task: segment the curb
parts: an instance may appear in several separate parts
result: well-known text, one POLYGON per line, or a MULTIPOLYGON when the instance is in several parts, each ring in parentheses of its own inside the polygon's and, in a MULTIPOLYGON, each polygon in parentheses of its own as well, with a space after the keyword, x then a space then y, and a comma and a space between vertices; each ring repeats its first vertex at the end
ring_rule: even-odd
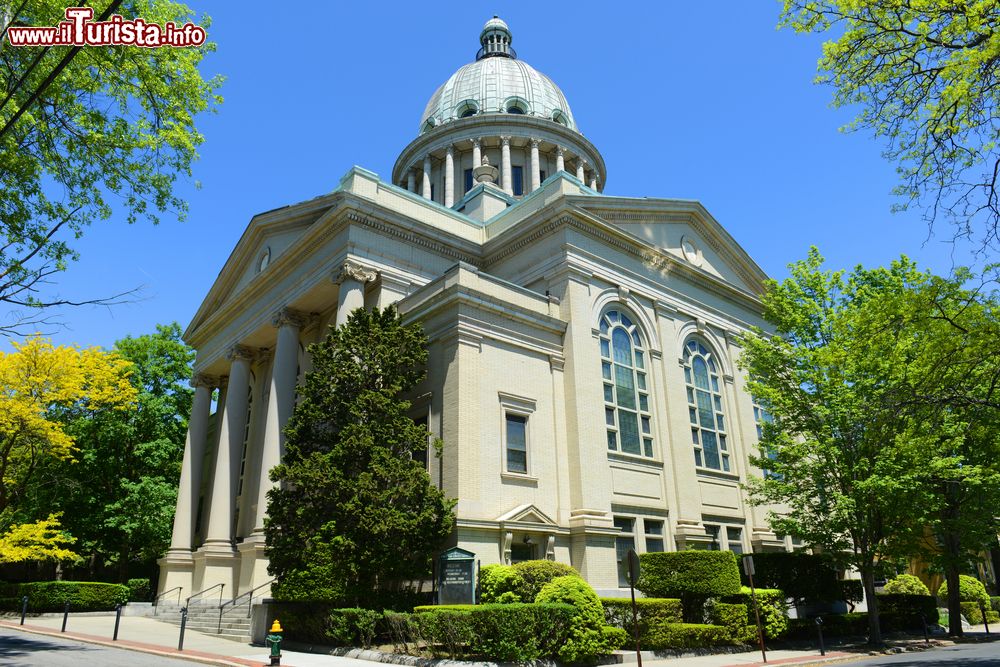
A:
POLYGON ((187 650, 180 651, 163 646, 123 640, 114 641, 103 637, 69 632, 60 632, 38 626, 26 625, 0 620, 0 627, 32 634, 73 640, 95 645, 139 652, 172 658, 178 658, 209 665, 216 665, 224 667, 260 667, 265 664, 265 658, 255 661, 209 653, 187 650))

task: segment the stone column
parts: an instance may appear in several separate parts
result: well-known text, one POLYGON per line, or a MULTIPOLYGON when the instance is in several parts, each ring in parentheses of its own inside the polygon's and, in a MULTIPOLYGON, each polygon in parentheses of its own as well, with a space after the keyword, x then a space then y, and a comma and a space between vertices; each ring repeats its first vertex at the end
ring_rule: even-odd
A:
POLYGON ((283 430, 293 410, 298 372, 299 332, 307 320, 306 315, 290 309, 284 309, 274 315, 272 323, 278 329, 271 376, 271 383, 267 408, 253 534, 262 533, 267 504, 267 492, 274 486, 269 477, 269 471, 280 463, 284 452, 285 435, 283 430))
POLYGON ((235 496, 235 484, 246 432, 248 404, 248 393, 250 389, 250 363, 254 356, 252 350, 244 346, 236 345, 229 350, 227 357, 231 362, 228 388, 224 410, 220 424, 220 438, 215 460, 212 485, 212 501, 209 507, 205 547, 224 548, 232 549, 235 496))
POLYGON ((429 154, 423 159, 422 186, 422 196, 426 199, 431 199, 431 158, 429 154))
POLYGON ((585 171, 586 161, 582 159, 578 159, 577 164, 576 173, 576 177, 581 183, 585 183, 585 171))
POLYGON ((472 168, 474 169, 480 166, 482 162, 481 143, 481 138, 473 138, 472 141, 473 145, 472 162, 472 168))
POLYGON ((509 195, 513 195, 513 189, 510 150, 510 136, 501 136, 501 164, 502 186, 503 191, 509 195))
POLYGON ((364 307, 364 285, 376 279, 377 273, 351 260, 346 260, 339 273, 334 278, 334 283, 339 285, 338 304, 335 323, 338 327, 344 324, 355 309, 364 307))
POLYGON ((217 379, 199 374, 191 380, 191 384, 195 389, 183 459, 170 549, 168 553, 190 556, 195 518, 194 514, 197 510, 202 476, 202 467, 206 444, 208 424, 211 402, 212 390, 218 383, 217 379))
POLYGON ((451 208, 454 204, 454 148, 450 144, 446 149, 445 169, 444 180, 444 206, 451 208))
POLYGON ((556 151, 556 171, 565 171, 564 150, 562 147, 557 146, 556 151))
POLYGON ((592 172, 589 187, 594 190, 598 190, 598 183, 597 174, 596 170, 592 172))
POLYGON ((416 186, 414 169, 410 168, 407 174, 407 190, 411 192, 416 192, 416 186))
POLYGON ((530 141, 531 179, 530 190, 533 191, 539 188, 541 183, 540 172, 539 144, 541 140, 533 138, 530 141))

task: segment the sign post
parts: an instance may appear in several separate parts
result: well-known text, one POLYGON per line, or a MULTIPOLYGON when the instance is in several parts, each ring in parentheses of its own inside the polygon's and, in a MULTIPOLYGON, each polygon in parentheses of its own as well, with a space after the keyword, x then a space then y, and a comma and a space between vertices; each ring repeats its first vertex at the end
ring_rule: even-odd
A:
POLYGON ((763 629, 760 618, 759 608, 756 597, 753 576, 755 573, 755 569, 752 555, 747 555, 743 556, 742 561, 743 569, 749 580, 756 621, 758 632, 759 645, 762 654, 763 662, 767 663, 763 629))
POLYGON ((635 596, 635 585, 637 584, 640 574, 640 563, 638 554, 633 549, 629 549, 627 556, 628 560, 629 576, 631 594, 633 617, 633 634, 635 643, 637 659, 637 666, 642 667, 639 627, 637 616, 637 606, 635 596))

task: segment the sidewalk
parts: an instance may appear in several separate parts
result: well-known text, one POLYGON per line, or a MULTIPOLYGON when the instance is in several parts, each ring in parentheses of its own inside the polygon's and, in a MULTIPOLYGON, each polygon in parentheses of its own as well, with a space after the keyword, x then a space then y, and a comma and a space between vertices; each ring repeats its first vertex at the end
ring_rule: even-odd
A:
MULTIPOLYGON (((171 657, 207 664, 231 667, 254 667, 268 664, 268 649, 231 641, 192 631, 185 632, 184 651, 177 651, 179 627, 150 618, 122 616, 118 641, 112 641, 114 616, 69 616, 66 633, 61 633, 62 615, 28 618, 24 627, 19 626, 17 618, 9 616, 0 620, 1 627, 171 657)), ((655 658, 646 653, 643 657, 643 667, 760 667, 764 665, 759 650, 738 653, 676 658, 655 658)), ((774 650, 767 653, 767 665, 820 665, 854 661, 867 657, 865 653, 830 650, 822 658, 816 650, 774 650)), ((380 663, 355 658, 282 650, 282 667, 372 667, 380 663)), ((636 664, 634 654, 626 654, 624 667, 632 667, 636 664)), ((970 635, 984 634, 982 626, 971 628, 970 635)), ((487 663, 476 663, 477 667, 484 667, 487 663)))

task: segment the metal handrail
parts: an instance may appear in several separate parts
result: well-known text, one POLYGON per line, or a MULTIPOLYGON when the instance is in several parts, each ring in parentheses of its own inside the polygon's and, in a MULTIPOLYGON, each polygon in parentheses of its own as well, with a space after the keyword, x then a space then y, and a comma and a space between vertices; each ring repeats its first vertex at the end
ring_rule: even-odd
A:
POLYGON ((251 617, 253 593, 258 590, 273 583, 275 580, 271 579, 230 600, 219 605, 220 615, 220 626, 225 607, 231 605, 235 608, 239 599, 249 596, 248 605, 247 617, 251 617))
POLYGON ((190 608, 190 601, 194 598, 202 595, 216 588, 220 588, 220 602, 221 604, 223 592, 225 584, 224 583, 220 583, 208 588, 193 594, 187 598, 185 606, 190 608))
POLYGON ((178 593, 178 604, 180 603, 180 599, 182 588, 181 586, 176 586, 160 594, 155 597, 152 603, 153 609, 153 614, 155 617, 157 608, 157 603, 160 598, 176 590, 178 593))

